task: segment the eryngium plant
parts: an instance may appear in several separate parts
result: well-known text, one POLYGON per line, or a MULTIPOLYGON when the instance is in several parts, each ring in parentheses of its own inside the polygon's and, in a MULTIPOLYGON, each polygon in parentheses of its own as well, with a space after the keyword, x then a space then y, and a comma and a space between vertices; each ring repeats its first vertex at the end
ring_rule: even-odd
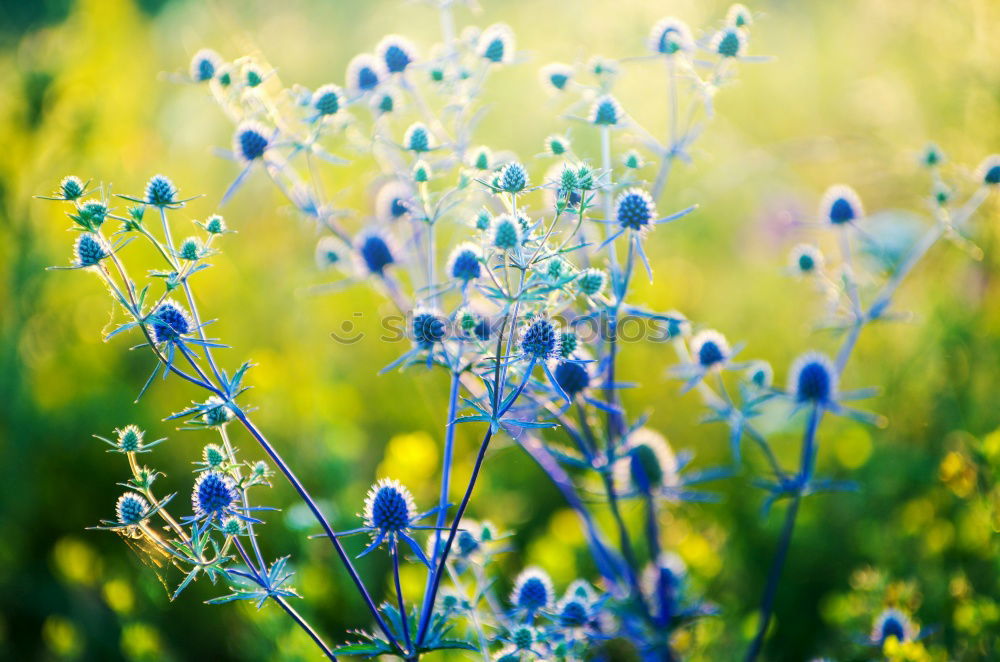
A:
MULTIPOLYGON (((881 418, 849 404, 871 392, 849 388, 848 362, 859 335, 869 324, 897 318, 892 297, 923 256, 944 238, 976 253, 966 235, 972 215, 1000 180, 999 157, 987 157, 973 181, 945 182, 938 148, 929 147, 922 161, 931 175, 930 221, 923 237, 897 254, 880 248, 855 190, 834 185, 822 197, 810 229, 835 251, 825 256, 815 244, 793 247, 790 269, 828 302, 822 322, 844 338, 834 357, 807 350, 789 367, 786 387, 775 386, 767 361, 740 359, 741 346, 675 311, 651 311, 628 297, 635 278, 654 277, 647 249, 671 230, 655 228, 695 213, 667 195, 671 169, 689 155, 715 113, 715 98, 743 63, 763 60, 748 54, 752 13, 736 4, 721 23, 697 34, 679 19, 664 18, 619 59, 596 57, 585 64, 543 66, 542 85, 563 104, 566 131, 551 134, 532 162, 475 141, 482 93, 494 71, 523 61, 507 25, 455 29, 455 1, 437 0, 444 40, 425 49, 395 34, 348 62, 342 84, 283 87, 274 71, 249 56, 228 61, 209 49, 194 54, 186 80, 206 88, 234 126, 231 157, 238 167, 223 203, 258 170, 321 232, 314 259, 340 276, 330 288, 357 282, 371 283, 407 316, 411 347, 384 370, 443 370, 450 378, 438 502, 418 506, 406 486, 385 476, 366 495, 357 528, 337 532, 283 457, 253 421, 244 395, 249 361, 229 372, 214 355, 224 344, 209 336, 194 293, 198 278, 230 230, 220 215, 196 223, 195 235, 176 242, 175 213, 187 202, 169 178, 156 174, 139 195, 121 195, 68 176, 50 198, 65 202, 78 235, 69 268, 91 271, 104 283, 123 320, 106 338, 129 334, 151 355, 153 370, 140 395, 160 376, 182 378, 200 391, 196 401, 167 417, 212 438, 197 459, 190 508, 159 489, 164 475, 144 462, 155 445, 138 426, 126 425, 104 441, 127 462, 130 475, 109 519, 100 524, 184 572, 173 597, 202 576, 225 587, 212 604, 241 600, 278 604, 325 654, 388 655, 410 660, 439 649, 464 649, 488 660, 612 658, 608 641, 625 640, 643 660, 678 660, 673 635, 714 610, 687 589, 682 561, 663 546, 659 515, 683 501, 712 499, 699 484, 745 470, 742 445, 748 439, 770 469, 758 479, 766 511, 779 499, 789 503, 761 606, 760 626, 746 657, 753 661, 762 648, 801 501, 814 493, 851 488, 816 474, 816 452, 827 413, 878 424, 881 418), (504 551, 502 529, 466 518, 491 442, 506 434, 546 472, 577 515, 599 575, 556 587, 542 570, 528 567, 516 577, 510 596, 496 594, 494 557, 504 551), (255 504, 273 476, 272 467, 295 488, 367 606, 371 626, 330 645, 291 605, 298 598, 288 557, 266 559, 259 544, 268 508, 255 504), (641 319, 655 330, 650 341, 671 346, 679 359, 669 372, 704 401, 708 420, 729 426, 732 466, 700 471, 621 403, 617 365, 624 319, 641 319), (376 190, 370 210, 336 209, 319 184, 316 169, 343 163, 360 151, 374 156, 376 190), (665 72, 666 132, 658 135, 639 124, 616 94, 616 83, 639 68, 665 72), (783 467, 754 419, 775 407, 802 422, 801 463, 783 467), (474 425, 483 433, 471 474, 458 504, 450 503, 455 428, 474 425), (388 553, 393 571, 394 596, 377 604, 354 565, 354 557, 388 553), (135 240, 151 244, 161 261, 140 280, 130 275, 152 265, 126 265, 126 247, 135 240), (242 462, 229 436, 232 425, 244 428, 271 462, 242 462), (399 568, 405 562, 426 567, 424 595, 403 595, 399 568), (568 137, 570 125, 599 139, 599 155, 579 154, 568 137), (885 268, 862 279, 854 256, 860 248, 879 254, 885 268), (622 502, 635 502, 644 514, 642 530, 631 530, 622 515, 622 502), (597 523, 610 512, 610 531, 597 523), (367 218, 352 224, 351 210, 367 218)), ((879 619, 871 645, 919 636, 903 613, 879 619)))

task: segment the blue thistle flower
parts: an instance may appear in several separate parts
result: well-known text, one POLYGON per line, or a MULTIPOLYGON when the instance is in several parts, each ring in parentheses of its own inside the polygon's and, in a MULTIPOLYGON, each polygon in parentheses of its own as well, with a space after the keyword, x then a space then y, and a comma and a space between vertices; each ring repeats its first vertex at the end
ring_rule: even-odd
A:
POLYGON ((816 273, 822 269, 824 263, 824 259, 822 254, 818 248, 809 244, 799 244, 792 249, 789 260, 791 269, 799 275, 804 276, 810 275, 816 273))
POLYGON ((436 311, 429 309, 419 308, 414 311, 411 327, 414 341, 417 346, 425 349, 429 349, 444 339, 446 334, 446 326, 444 318, 436 311))
POLYGON ((589 605, 583 600, 574 596, 568 596, 558 605, 558 622, 560 626, 567 628, 578 628, 586 626, 590 619, 590 612, 589 605))
POLYGON ((387 267, 395 263, 394 252, 387 240, 377 233, 364 234, 358 243, 357 250, 363 266, 371 274, 383 275, 387 267))
POLYGON ((549 607, 554 602, 554 593, 551 580, 547 574, 539 568, 533 567, 524 570, 519 574, 515 581, 510 600, 516 609, 532 614, 549 607))
POLYGON ((485 342, 489 340, 492 334, 492 329, 489 320, 485 318, 481 318, 473 329, 474 334, 478 340, 485 342))
POLYGON ((493 165, 493 155, 491 150, 485 146, 480 146, 473 151, 470 156, 470 162, 472 167, 481 171, 487 171, 492 169, 493 165))
POLYGON ((207 471, 200 474, 194 485, 192 493, 192 504, 197 518, 209 518, 220 517, 231 508, 238 498, 237 488, 232 478, 218 471, 207 471))
POLYGON ((410 213, 413 195, 411 187, 405 182, 398 180, 390 180, 381 187, 376 195, 375 202, 376 217, 381 221, 388 222, 394 221, 404 217, 410 213))
POLYGON ((369 491, 365 501, 364 510, 365 525, 381 536, 391 536, 407 532, 417 517, 415 506, 412 495, 409 490, 396 480, 386 478, 377 482, 369 491))
POLYGON ((84 195, 85 191, 85 185, 77 176, 67 176, 60 183, 58 194, 61 199, 68 201, 75 201, 84 195))
POLYGON ((640 153, 636 150, 629 150, 623 157, 622 162, 625 167, 632 170, 636 170, 642 168, 645 164, 640 153))
POLYGON ((311 101, 312 105, 321 116, 326 116, 333 115, 339 112, 344 105, 343 95, 341 89, 337 86, 333 84, 328 84, 317 88, 313 94, 311 101))
POLYGON ((482 255, 478 246, 470 242, 463 242, 455 247, 448 260, 447 273, 452 277, 466 283, 477 278, 481 275, 481 267, 482 255))
MULTIPOLYGON (((530 651, 537 638, 535 629, 526 625, 518 625, 513 628, 510 633, 510 639, 514 647, 518 651, 530 651)), ((523 659, 519 656, 516 656, 518 660, 523 659)))
POLYGON ((513 161, 505 165, 502 169, 499 176, 498 188, 503 191, 509 193, 517 193, 522 191, 528 186, 528 174, 524 166, 520 162, 513 161))
POLYGON ((213 215, 207 219, 204 226, 206 231, 211 234, 218 235, 223 234, 227 231, 227 227, 223 217, 220 215, 213 215))
POLYGON ((936 144, 932 142, 926 145, 920 157, 920 163, 926 167, 931 168, 941 165, 944 161, 945 155, 936 144))
POLYGON ((615 479, 623 494, 633 494, 637 491, 643 494, 648 494, 662 488, 671 488, 677 486, 680 481, 678 473, 679 467, 678 461, 666 439, 659 433, 648 428, 641 428, 629 434, 624 447, 624 453, 614 466, 615 479))
POLYGON ((993 187, 1000 185, 1000 155, 994 154, 986 157, 979 166, 977 170, 979 180, 983 185, 993 187))
POLYGON ((208 444, 203 448, 202 455, 202 462, 205 467, 209 469, 218 469, 226 459, 226 453, 218 444, 208 444))
POLYGON ((561 388, 571 399, 578 394, 586 390, 590 383, 590 376, 586 366, 587 365, 576 362, 564 361, 558 364, 553 372, 555 378, 561 388))
POLYGON ((244 67, 244 81, 248 88, 255 88, 261 85, 264 80, 264 75, 259 66, 252 62, 246 64, 244 67))
POLYGON ((459 553, 463 556, 467 557, 475 552, 479 549, 480 545, 474 534, 470 531, 463 529, 459 533, 456 539, 456 542, 459 553))
POLYGON ((177 189, 169 178, 161 174, 157 174, 150 178, 145 186, 144 200, 147 204, 158 207, 168 207, 176 203, 177 189))
POLYGON ((863 215, 863 210, 860 198, 852 188, 842 185, 835 185, 827 189, 820 202, 820 218, 833 225, 838 226, 859 220, 863 215))
POLYGON ((911 619, 901 610, 894 608, 887 608, 882 611, 874 621, 870 637, 870 641, 881 648, 889 637, 895 637, 900 644, 917 638, 917 630, 911 619))
POLYGON ((652 29, 648 41, 649 49, 656 53, 671 56, 681 52, 691 52, 694 48, 694 41, 689 27, 683 21, 671 17, 667 17, 657 22, 652 29))
POLYGON ((128 425, 123 428, 116 430, 117 434, 117 441, 116 446, 119 451, 127 453, 135 453, 142 452, 145 448, 143 442, 144 434, 142 430, 134 425, 128 425))
POLYGON ((206 82, 211 80, 222 65, 223 61, 220 55, 212 49, 201 49, 194 54, 190 63, 189 71, 191 79, 196 82, 206 82))
POLYGON ((514 53, 514 34, 508 26, 500 24, 494 24, 483 30, 477 42, 476 51, 480 57, 492 63, 499 64, 508 64, 513 61, 514 53))
POLYGON ((118 498, 115 509, 118 522, 124 526, 136 526, 141 524, 148 518, 150 509, 148 501, 142 496, 134 492, 126 492, 118 498))
POLYGON ((481 208, 477 213, 472 222, 473 227, 477 230, 482 231, 486 231, 491 228, 493 221, 493 217, 487 209, 481 208))
POLYGON ((753 16, 749 9, 743 4, 737 3, 730 6, 726 14, 725 23, 730 26, 737 28, 744 28, 750 26, 753 21, 753 16))
POLYGON ((386 70, 391 74, 404 72, 416 59, 415 48, 410 40, 398 35, 388 35, 381 40, 375 50, 381 59, 386 70))
POLYGON ((220 427, 231 421, 233 417, 233 413, 227 404, 220 398, 214 395, 209 397, 202 406, 203 413, 202 418, 205 425, 213 427, 220 427))
POLYGON ((690 333, 691 329, 690 323, 684 315, 677 311, 670 311, 665 314, 666 319, 665 330, 668 339, 674 339, 686 336, 690 333))
POLYGON ((225 536, 235 536, 242 535, 244 532, 243 524, 239 518, 234 516, 230 516, 222 519, 218 528, 225 536))
POLYGON ((564 359, 569 358, 577 351, 579 344, 579 339, 575 332, 569 331, 561 333, 561 339, 560 356, 564 359))
POLYGON ((523 232, 521 224, 509 214, 503 214, 493 219, 490 229, 491 233, 490 241, 491 245, 499 249, 508 251, 517 249, 521 244, 523 240, 523 232))
POLYGON ((826 355, 816 352, 807 352, 796 359, 791 368, 788 389, 798 403, 814 403, 822 405, 831 403, 835 400, 838 380, 836 369, 832 361, 826 355))
POLYGON ((624 118, 624 113, 620 105, 614 97, 606 94, 601 96, 596 99, 590 109, 589 118, 590 123, 599 126, 616 126, 622 122, 624 118))
POLYGON ((567 153, 571 148, 571 144, 568 138, 560 134, 553 134, 545 138, 545 143, 544 143, 546 152, 555 156, 561 156, 567 153))
POLYGON ((356 93, 365 93, 375 89, 381 83, 383 76, 383 68, 380 60, 369 54, 359 54, 348 63, 346 75, 347 86, 356 93))
POLYGON ((382 91, 372 99, 371 105, 376 114, 386 114, 391 113, 395 110, 397 103, 395 95, 390 89, 382 91))
POLYGON ((204 249, 200 239, 195 236, 191 236, 183 240, 178 251, 179 257, 184 260, 191 261, 200 259, 204 254, 204 249))
POLYGON ((89 267, 99 264, 101 260, 109 257, 110 252, 105 242, 99 235, 88 233, 84 233, 78 236, 74 246, 75 264, 79 267, 89 267))
POLYGON ((551 63, 541 68, 540 74, 544 83, 549 86, 554 90, 558 92, 564 91, 571 80, 574 72, 572 67, 561 63, 551 63))
POLYGON ((234 135, 234 152, 238 159, 246 164, 261 158, 269 146, 270 141, 268 137, 269 132, 262 124, 255 122, 243 122, 237 128, 234 135))
POLYGON ((582 271, 577 279, 577 284, 582 294, 589 296, 595 296, 601 293, 607 284, 607 273, 601 269, 595 268, 587 268, 582 271))
POLYGON ((523 354, 530 359, 541 362, 559 357, 561 348, 561 333, 552 321, 546 318, 539 318, 523 329, 520 340, 520 347, 523 354))
POLYGON ((339 240, 332 236, 323 236, 317 243, 315 250, 315 260, 318 268, 323 269, 342 264, 343 260, 342 253, 342 246, 339 240))
POLYGON ((431 166, 427 161, 420 159, 414 165, 412 171, 413 181, 417 183, 425 183, 431 180, 433 173, 431 166))
POLYGON ((656 216, 656 209, 652 197, 644 190, 637 188, 632 188, 625 191, 618 196, 615 206, 615 221, 624 229, 644 233, 649 231, 655 226, 656 216))
POLYGON ((759 360, 753 362, 746 370, 746 379, 755 388, 763 390, 771 388, 773 378, 773 369, 767 361, 759 360))
POLYGON ((433 147, 432 138, 426 126, 420 122, 415 122, 409 126, 404 135, 403 142, 403 147, 407 150, 419 153, 429 152, 433 147))
POLYGON ((730 358, 730 347, 724 336, 715 330, 706 330, 700 332, 693 337, 691 342, 694 355, 697 362, 703 369, 708 369, 724 363, 730 358))
POLYGON ((715 34, 712 39, 710 45, 711 50, 724 58, 733 58, 741 56, 745 53, 748 39, 747 34, 742 28, 730 26, 722 29, 715 34))
POLYGON ((154 314, 151 322, 153 339, 157 343, 166 343, 176 342, 184 335, 190 333, 193 329, 193 323, 187 312, 173 300, 168 299, 159 305, 154 314))

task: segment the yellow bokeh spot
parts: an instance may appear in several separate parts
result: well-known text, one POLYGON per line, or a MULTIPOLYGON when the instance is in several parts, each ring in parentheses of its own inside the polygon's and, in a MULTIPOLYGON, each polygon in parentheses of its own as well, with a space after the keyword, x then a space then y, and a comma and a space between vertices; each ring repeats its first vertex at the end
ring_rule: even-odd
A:
POLYGON ((872 454, 872 440, 867 430, 859 426, 851 428, 838 438, 834 446, 835 455, 839 464, 846 469, 858 469, 866 463, 872 454))
POLYGON ((393 436, 387 445, 384 459, 378 467, 378 475, 394 478, 416 491, 433 476, 437 469, 439 453, 436 441, 427 432, 419 431, 393 436))
POLYGON ((159 634, 152 626, 142 623, 132 623, 123 627, 121 638, 121 648, 125 656, 131 659, 160 659, 162 647, 159 634))
POLYGON ((714 577, 721 570, 722 560, 705 537, 692 532, 680 544, 678 551, 686 565, 694 569, 700 574, 709 578, 714 577))
POLYGON ((962 454, 956 451, 950 451, 942 461, 939 468, 939 474, 941 481, 947 485, 955 495, 961 498, 966 498, 972 493, 976 485, 976 470, 974 465, 962 454))
POLYGON ((128 583, 121 579, 112 579, 105 583, 103 589, 104 600, 110 608, 119 613, 128 613, 134 608, 134 595, 131 587, 128 583))
POLYGON ((578 517, 571 509, 562 509, 554 514, 549 523, 549 531, 553 537, 560 542, 567 545, 575 545, 583 542, 583 537, 582 526, 578 517))
POLYGON ((57 542, 53 551, 53 561, 59 573, 68 581, 72 583, 87 584, 93 583, 100 573, 100 561, 90 546, 75 538, 67 537, 57 542))
POLYGON ((43 637, 47 645, 53 652, 62 657, 74 656, 80 651, 81 643, 80 633, 74 624, 62 617, 54 616, 47 618, 43 625, 43 637))

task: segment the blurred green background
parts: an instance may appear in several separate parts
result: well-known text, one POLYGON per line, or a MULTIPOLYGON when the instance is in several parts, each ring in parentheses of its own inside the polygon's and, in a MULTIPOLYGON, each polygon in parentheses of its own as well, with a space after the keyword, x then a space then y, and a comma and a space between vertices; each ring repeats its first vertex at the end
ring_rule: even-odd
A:
MULTIPOLYGON (((191 219, 209 216, 236 170, 210 149, 229 142, 231 129, 201 88, 173 84, 163 72, 183 71, 193 51, 209 45, 229 58, 258 51, 287 83, 341 82, 346 61, 390 32, 402 32, 424 46, 438 39, 437 15, 424 5, 393 1, 171 2, 164 0, 5 1, 0 8, 0 520, 0 658, 14 660, 315 659, 309 643, 275 610, 201 604, 220 590, 202 582, 172 604, 154 575, 113 535, 83 530, 111 513, 127 468, 90 436, 132 422, 170 440, 154 457, 184 495, 187 474, 208 434, 175 431, 160 419, 199 394, 173 381, 157 384, 138 406, 131 403, 152 365, 147 354, 126 351, 127 339, 104 345, 98 332, 110 320, 110 303, 93 275, 44 272, 45 265, 67 263, 72 238, 60 208, 30 198, 50 191, 66 173, 113 182, 116 191, 139 191, 150 174, 165 172, 188 194, 207 193, 182 213, 191 219)), ((656 233, 649 244, 658 280, 635 295, 658 309, 674 308, 749 345, 745 355, 771 360, 781 381, 792 358, 809 346, 830 350, 836 340, 813 329, 822 306, 808 284, 791 282, 783 270, 788 248, 806 236, 789 230, 790 221, 810 216, 824 187, 840 180, 857 188, 869 209, 905 209, 924 215, 929 183, 915 162, 925 142, 935 140, 952 159, 948 171, 962 181, 985 154, 1000 150, 1000 4, 987 0, 841 0, 756 2, 750 52, 776 55, 773 63, 745 65, 736 84, 719 95, 717 116, 691 165, 678 167, 668 207, 700 202, 697 216, 656 233)), ((828 420, 821 439, 820 472, 859 481, 861 492, 812 498, 803 506, 779 597, 768 659, 798 661, 823 654, 846 660, 863 656, 855 644, 885 601, 897 599, 937 632, 926 642, 935 659, 986 660, 1000 657, 1000 491, 1000 411, 996 404, 1000 314, 997 244, 998 198, 993 195, 972 227, 986 258, 976 263, 950 245, 938 246, 901 293, 901 306, 916 312, 912 324, 879 325, 866 332, 846 376, 847 386, 882 385, 884 394, 865 404, 889 418, 885 430, 828 420)), ((254 178, 225 210, 232 234, 199 285, 205 316, 219 318, 215 332, 235 348, 222 354, 230 368, 249 357, 260 364, 249 375, 258 422, 334 515, 337 528, 348 528, 373 477, 392 474, 408 483, 423 504, 433 499, 447 393, 442 376, 414 372, 375 376, 400 350, 370 338, 348 349, 328 337, 354 311, 385 310, 386 304, 364 287, 321 298, 304 297, 302 289, 323 279, 312 266, 313 230, 290 213, 263 178, 254 178)), ((652 22, 671 13, 697 26, 715 25, 728 7, 724 1, 485 0, 481 15, 458 11, 459 23, 509 22, 530 61, 496 74, 479 139, 529 158, 563 122, 537 81, 536 69, 550 60, 639 54, 652 22)), ((679 642, 693 660, 736 660, 749 638, 783 509, 760 518, 761 493, 740 476, 723 484, 724 503, 675 507, 664 522, 668 545, 689 564, 694 588, 722 610, 679 642)), ((538 469, 517 450, 500 444, 491 455, 471 511, 516 532, 506 570, 537 562, 562 586, 579 573, 594 576, 576 523, 538 469)), ((266 529, 265 549, 272 555, 293 554, 305 611, 330 638, 367 622, 328 548, 303 539, 304 518, 285 483, 278 479, 267 503, 285 508, 266 529)), ((701 407, 663 375, 673 356, 662 345, 636 344, 628 346, 621 371, 644 384, 627 396, 635 412, 654 406, 651 424, 707 464, 726 461, 725 430, 697 425, 701 407)), ((663 111, 662 92, 650 93, 649 76, 638 66, 618 95, 628 110, 654 127, 663 111)), ((348 170, 336 182, 339 204, 369 211, 371 190, 348 170)), ((459 432, 458 481, 469 471, 477 430, 459 432)), ((386 567, 374 554, 359 565, 378 593, 385 590, 386 567)), ((798 459, 795 429, 778 430, 778 448, 788 465, 798 459)), ((247 457, 258 457, 253 441, 234 432, 247 457)), ((581 152, 595 145, 577 128, 581 152)))

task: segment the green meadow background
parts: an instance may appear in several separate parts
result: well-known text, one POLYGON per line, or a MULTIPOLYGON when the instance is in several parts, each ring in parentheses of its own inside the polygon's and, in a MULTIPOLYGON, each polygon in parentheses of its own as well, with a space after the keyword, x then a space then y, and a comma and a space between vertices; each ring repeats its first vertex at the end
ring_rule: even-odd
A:
MULTIPOLYGON (((118 192, 138 192, 151 174, 166 172, 185 194, 206 193, 179 214, 200 219, 214 212, 236 169, 211 149, 230 144, 231 129, 202 88, 171 82, 197 48, 211 46, 229 58, 257 52, 284 80, 310 86, 341 81, 348 58, 396 31, 424 46, 439 38, 437 13, 425 5, 388 0, 182 1, 151 0, 3 1, 0 22, 0 660, 313 660, 311 644, 274 608, 204 605, 221 590, 201 581, 172 604, 159 581, 115 535, 84 530, 110 514, 128 468, 91 437, 132 422, 169 440, 152 457, 185 500, 191 468, 209 434, 177 431, 161 419, 200 394, 175 381, 159 382, 138 405, 132 402, 153 364, 124 338, 104 344, 99 331, 111 320, 110 302, 93 274, 43 270, 67 262, 73 237, 59 205, 35 201, 68 173, 112 183, 118 192)), ((810 235, 790 226, 813 215, 820 193, 832 182, 854 185, 870 210, 882 210, 907 227, 926 222, 929 180, 916 161, 925 142, 935 140, 950 157, 945 171, 964 183, 984 155, 1000 150, 1000 4, 987 0, 759 0, 750 52, 776 56, 770 63, 748 64, 717 100, 718 114, 688 165, 678 167, 663 206, 702 205, 695 216, 656 232, 647 245, 658 279, 637 289, 634 299, 660 309, 674 308, 748 346, 744 355, 769 359, 782 384, 790 361, 805 348, 834 349, 837 339, 814 326, 824 306, 810 286, 785 274, 787 250, 810 235)), ((900 308, 913 311, 910 321, 868 328, 845 377, 845 387, 882 386, 881 394, 865 404, 889 420, 882 430, 829 418, 821 434, 820 473, 858 481, 860 492, 811 497, 802 508, 778 602, 767 660, 867 659, 858 642, 884 604, 901 603, 933 634, 924 641, 929 660, 988 660, 1000 657, 1000 405, 1000 290, 997 247, 1000 197, 993 193, 970 230, 985 256, 977 262, 949 243, 937 247, 900 293, 900 308)), ((314 230, 288 210, 259 172, 223 211, 234 233, 198 280, 202 310, 232 349, 221 354, 230 368, 249 357, 259 364, 249 375, 257 420, 342 528, 349 528, 370 482, 384 474, 399 477, 425 505, 434 499, 447 393, 443 376, 415 371, 376 376, 402 346, 378 342, 374 333, 387 303, 363 286, 320 298, 302 292, 325 278, 313 267, 314 230), (328 335, 359 310, 367 339, 348 348, 328 335)), ((565 129, 558 106, 538 85, 537 68, 550 61, 640 54, 652 23, 673 14, 697 26, 717 25, 728 5, 719 0, 484 0, 481 14, 458 9, 459 24, 505 21, 513 27, 527 60, 494 75, 478 141, 517 152, 540 178, 549 164, 532 160, 547 134, 565 129)), ((677 641, 691 660, 736 660, 747 645, 784 509, 761 516, 762 495, 743 475, 721 483, 722 503, 677 506, 664 517, 665 542, 689 564, 692 589, 722 610, 677 641)), ((531 563, 547 568, 560 588, 578 574, 594 577, 576 521, 541 473, 519 450, 502 441, 491 453, 470 511, 515 532, 502 565, 508 576, 531 563)), ((264 545, 271 556, 292 554, 304 611, 329 638, 368 622, 329 548, 305 539, 309 521, 280 477, 265 499, 284 510, 270 515, 264 545)), ((660 344, 633 343, 622 354, 623 379, 643 382, 626 397, 633 411, 650 410, 652 425, 705 466, 727 461, 725 429, 699 425, 700 403, 664 374, 674 355, 660 344)), ((656 66, 634 64, 618 97, 640 120, 661 131, 664 103, 656 66)), ((339 204, 369 214, 372 193, 360 166, 340 169, 331 181, 339 204)), ((797 425, 770 420, 785 464, 798 462, 797 425)), ((458 432, 458 483, 469 473, 479 430, 467 425, 458 432)), ((377 593, 385 593, 388 567, 375 553, 358 564, 377 593)), ((583 127, 572 134, 580 152, 597 153, 583 127)), ((232 429, 247 458, 259 456, 251 439, 232 429)), ((405 587, 418 591, 423 575, 408 574, 405 587)))

